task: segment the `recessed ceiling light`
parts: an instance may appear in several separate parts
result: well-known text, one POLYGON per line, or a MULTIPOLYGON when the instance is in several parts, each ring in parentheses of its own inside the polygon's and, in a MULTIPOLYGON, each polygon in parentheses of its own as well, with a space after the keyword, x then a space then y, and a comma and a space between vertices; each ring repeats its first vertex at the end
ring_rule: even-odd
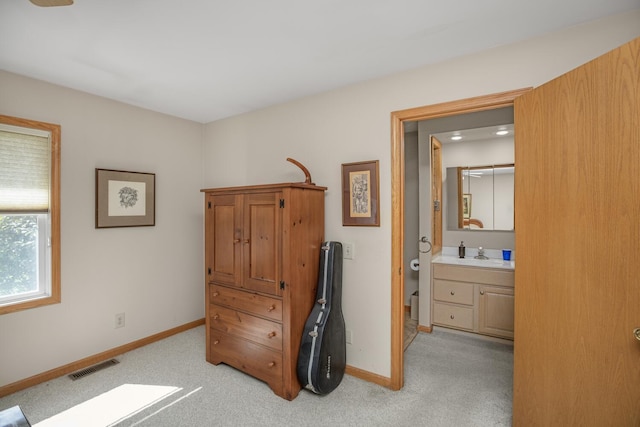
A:
POLYGON ((507 130, 500 130, 496 132, 496 135, 503 136, 508 134, 510 132, 507 130))
POLYGON ((452 136, 451 139, 451 140, 456 141, 461 140, 462 138, 462 136, 458 135, 454 135, 456 136, 452 136))

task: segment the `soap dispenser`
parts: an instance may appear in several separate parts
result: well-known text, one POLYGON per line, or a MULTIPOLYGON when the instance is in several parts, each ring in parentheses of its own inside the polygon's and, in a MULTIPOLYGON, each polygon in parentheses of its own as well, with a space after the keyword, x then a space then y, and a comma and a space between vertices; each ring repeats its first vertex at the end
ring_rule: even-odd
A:
POLYGON ((464 243, 462 240, 459 247, 459 258, 465 258, 465 248, 464 243))

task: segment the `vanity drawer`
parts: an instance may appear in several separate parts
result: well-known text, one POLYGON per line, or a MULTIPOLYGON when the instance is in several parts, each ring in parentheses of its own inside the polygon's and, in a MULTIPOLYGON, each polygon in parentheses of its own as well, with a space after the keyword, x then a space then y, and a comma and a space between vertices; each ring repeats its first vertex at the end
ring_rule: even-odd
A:
POLYGON ((434 279, 434 283, 433 296, 435 300, 460 304, 473 305, 474 301, 474 285, 470 283, 459 282, 446 280, 434 279))
POLYGON ((210 297, 209 301, 214 304, 228 307, 280 322, 282 321, 282 300, 265 296, 248 291, 240 290, 215 284, 210 285, 210 297))
POLYGON ((466 307, 434 302, 433 307, 433 323, 459 328, 473 330, 474 325, 473 318, 473 314, 474 312, 472 307, 466 307))
POLYGON ((456 281, 461 281, 502 286, 507 286, 514 287, 514 271, 510 270, 504 270, 492 269, 488 267, 479 267, 460 266, 437 263, 433 265, 433 275, 434 279, 442 279, 456 281))
POLYGON ((282 350, 282 325, 278 323, 225 307, 213 304, 211 304, 209 309, 210 317, 210 324, 211 328, 236 336, 250 340, 266 346, 278 351, 282 350))

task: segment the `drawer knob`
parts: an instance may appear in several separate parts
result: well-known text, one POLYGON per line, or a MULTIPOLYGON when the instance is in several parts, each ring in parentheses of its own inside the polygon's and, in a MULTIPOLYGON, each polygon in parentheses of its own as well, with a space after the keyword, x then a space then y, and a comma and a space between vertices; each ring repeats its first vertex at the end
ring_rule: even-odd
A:
POLYGON ((276 332, 274 331, 273 331, 268 334, 268 338, 272 338, 276 336, 276 332))
POLYGON ((212 296, 215 297, 219 296, 219 293, 217 292, 213 292, 212 296))
POLYGON ((212 343, 215 345, 219 344, 219 340, 216 340, 212 343))
POLYGON ((451 317, 450 318, 453 320, 455 317, 453 314, 449 316, 451 317))
POLYGON ((276 364, 276 363, 272 361, 273 362, 268 363, 268 367, 271 368, 275 366, 276 364))
POLYGON ((456 292, 452 291, 449 293, 453 296, 456 294, 454 293, 456 292))
POLYGON ((216 313, 213 317, 214 320, 218 320, 219 319, 219 315, 217 314, 216 313))
POLYGON ((486 293, 484 291, 480 291, 480 295, 484 295, 486 293))
POLYGON ((269 312, 274 311, 276 307, 274 307, 276 306, 272 304, 272 305, 268 307, 267 311, 269 312))

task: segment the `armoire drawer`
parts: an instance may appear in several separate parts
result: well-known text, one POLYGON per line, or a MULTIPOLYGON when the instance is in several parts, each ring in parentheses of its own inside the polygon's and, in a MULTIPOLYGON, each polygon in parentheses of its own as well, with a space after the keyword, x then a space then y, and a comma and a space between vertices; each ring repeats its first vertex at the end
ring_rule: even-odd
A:
POLYGON ((232 366, 268 383, 272 389, 278 389, 282 383, 282 353, 244 339, 210 328, 211 358, 209 362, 216 364, 223 363, 232 366))
POLYGON ((218 305, 222 305, 230 308, 254 314, 258 316, 282 322, 282 299, 273 298, 247 291, 232 288, 215 284, 210 285, 210 302, 218 305))
POLYGON ((473 330, 474 325, 474 312, 472 307, 459 306, 455 305, 440 303, 433 303, 433 322, 439 324, 446 325, 458 328, 473 330))
POLYGON ((434 279, 433 282, 434 283, 433 296, 435 300, 453 303, 470 305, 474 305, 474 286, 472 283, 468 283, 446 280, 434 279))
POLYGON ((210 324, 212 328, 243 338, 262 344, 278 351, 282 351, 282 324, 254 316, 250 314, 228 308, 218 305, 212 304, 209 309, 210 317, 210 324))

